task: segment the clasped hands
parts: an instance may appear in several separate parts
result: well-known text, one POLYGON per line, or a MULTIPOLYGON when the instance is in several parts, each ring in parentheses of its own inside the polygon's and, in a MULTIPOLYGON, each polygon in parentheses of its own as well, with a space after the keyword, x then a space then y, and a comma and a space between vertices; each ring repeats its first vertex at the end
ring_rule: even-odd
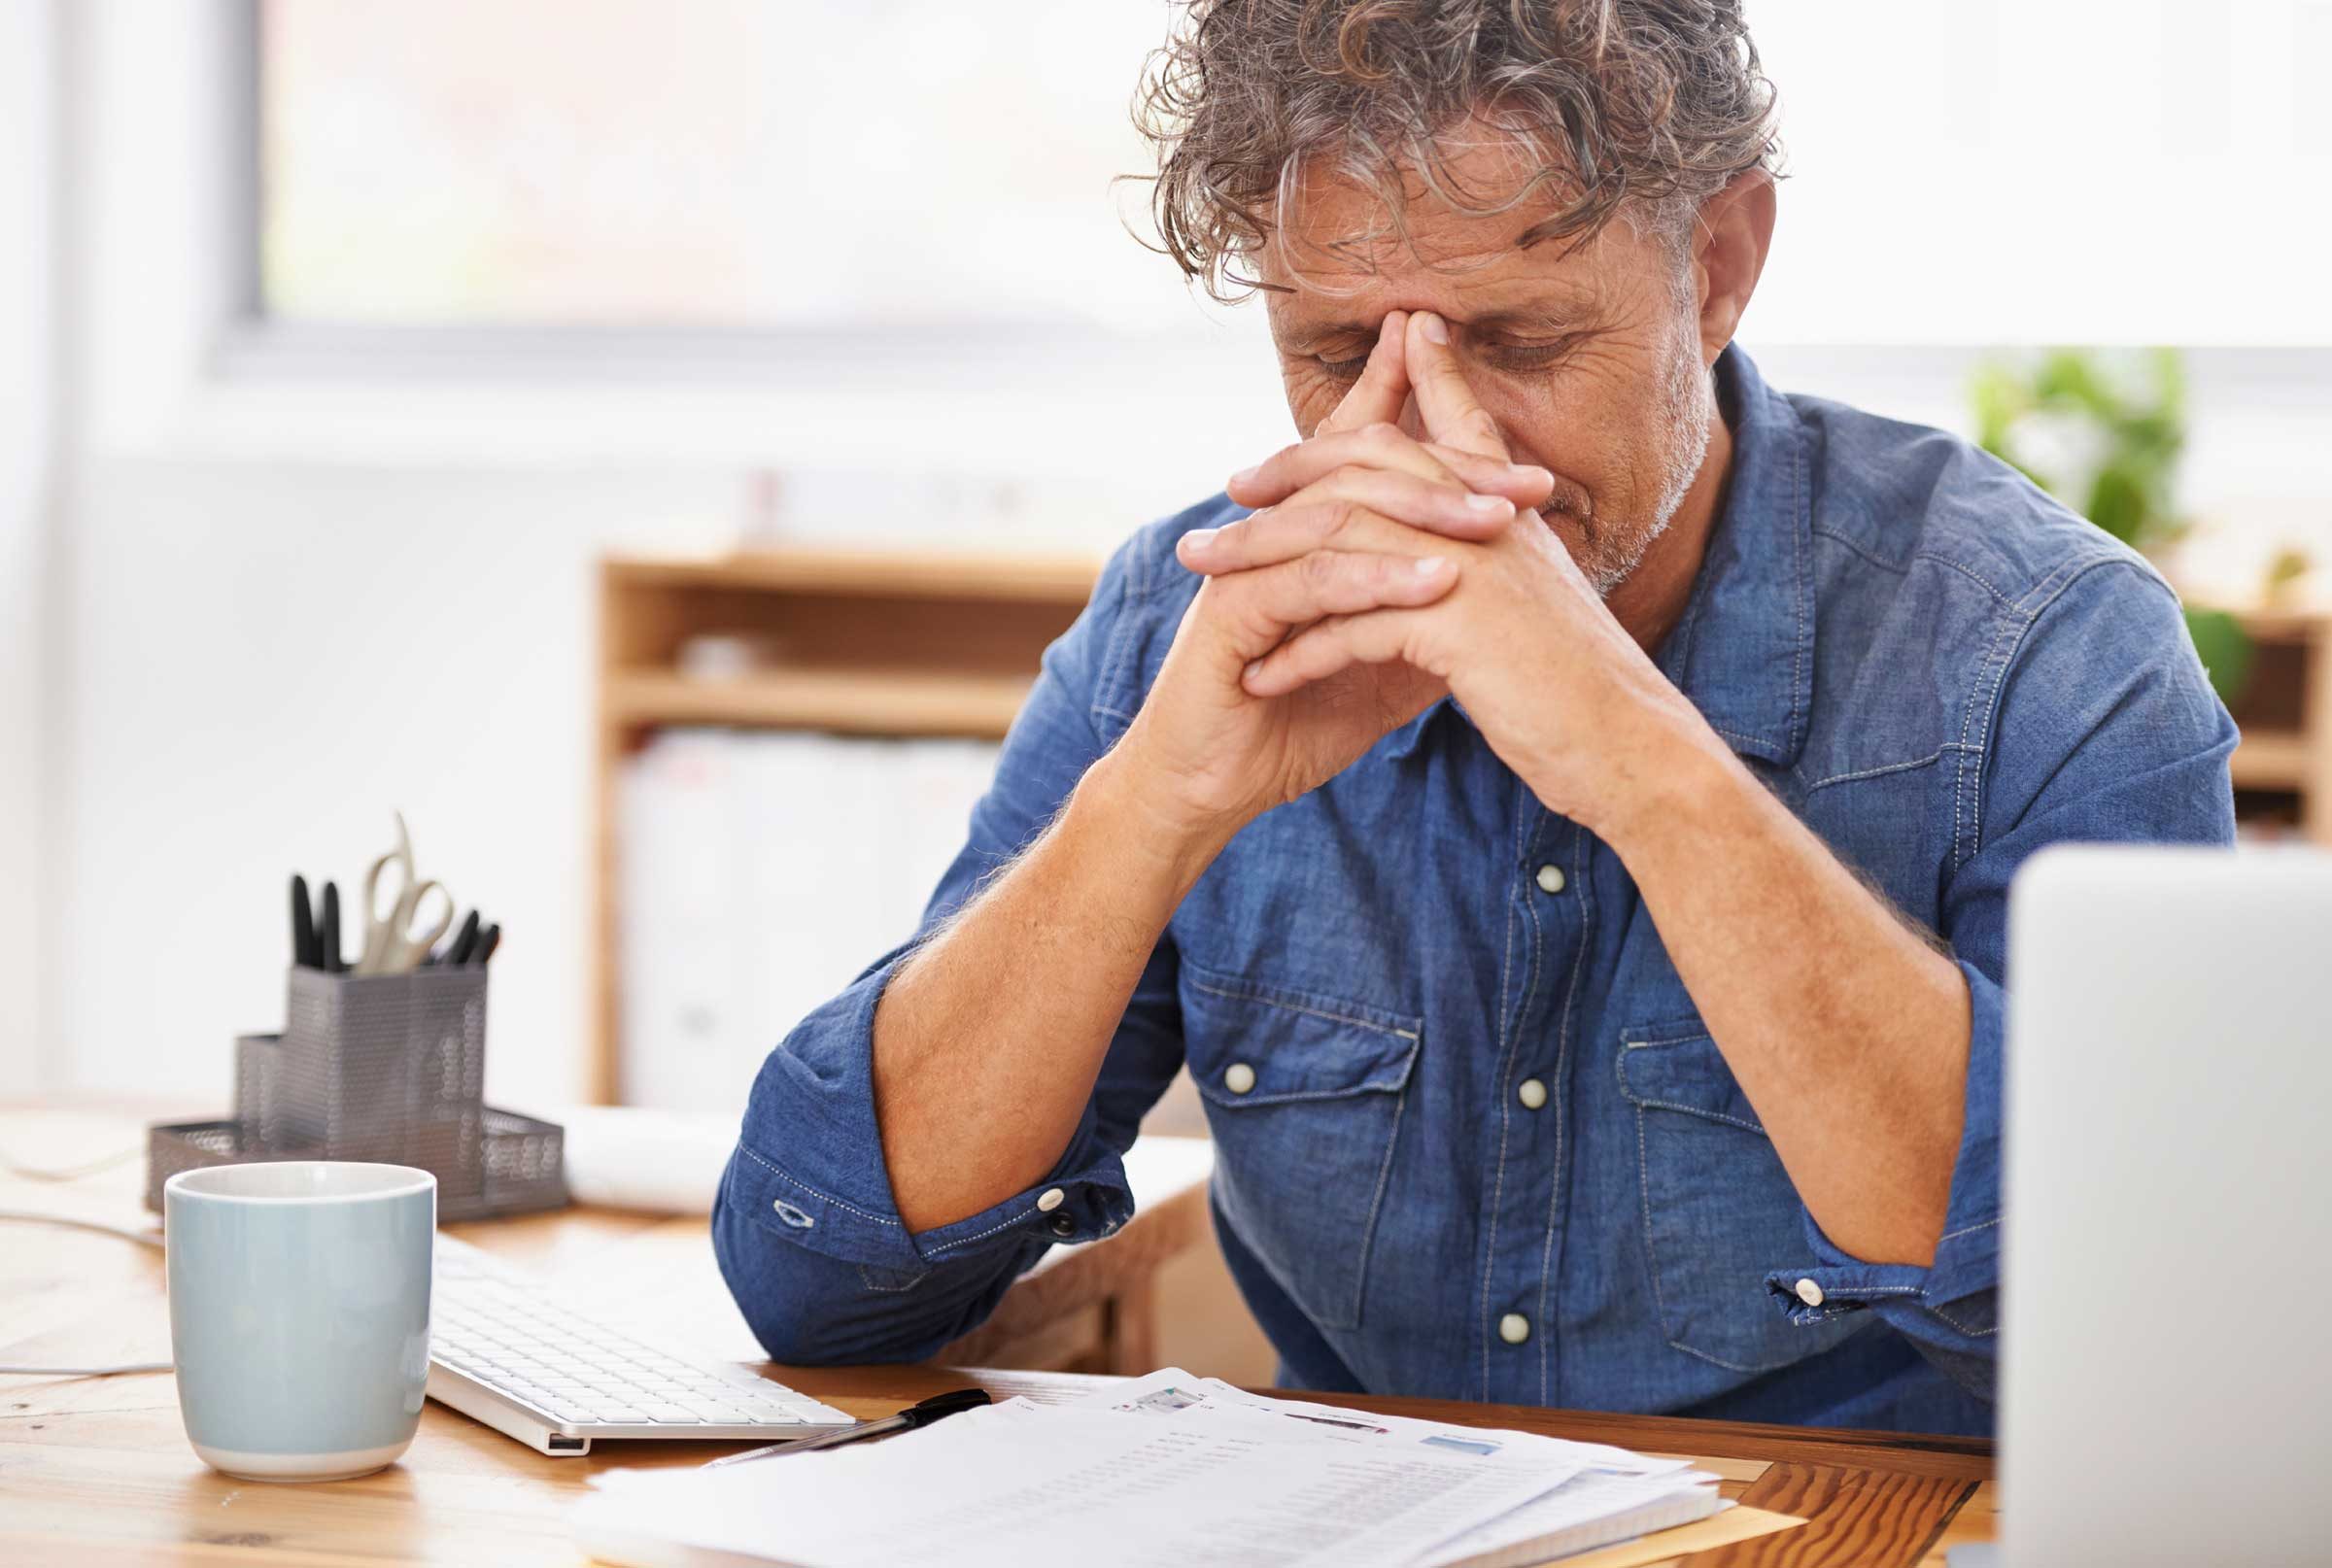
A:
POLYGON ((1492 749, 1550 807, 1600 832, 1663 747, 1697 726, 1698 717, 1619 623, 1539 513, 1556 486, 1547 469, 1512 463, 1496 423, 1474 396, 1436 315, 1389 313, 1361 377, 1314 435, 1233 478, 1228 493, 1251 516, 1179 540, 1180 562, 1206 578, 1129 737, 1182 820, 1223 838, 1255 815, 1317 788, 1445 694, 1454 695, 1492 749), (1425 439, 1406 435, 1396 425, 1413 394, 1425 439))

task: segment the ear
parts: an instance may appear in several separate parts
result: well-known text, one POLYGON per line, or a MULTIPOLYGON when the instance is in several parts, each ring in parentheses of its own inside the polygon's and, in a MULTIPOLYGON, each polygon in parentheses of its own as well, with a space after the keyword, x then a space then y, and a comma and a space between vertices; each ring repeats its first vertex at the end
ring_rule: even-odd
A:
POLYGON ((1703 362, 1712 365, 1733 337, 1756 288, 1769 249, 1776 217, 1776 192, 1772 177, 1762 168, 1742 172, 1701 204, 1694 223, 1692 259, 1699 304, 1699 326, 1703 362))

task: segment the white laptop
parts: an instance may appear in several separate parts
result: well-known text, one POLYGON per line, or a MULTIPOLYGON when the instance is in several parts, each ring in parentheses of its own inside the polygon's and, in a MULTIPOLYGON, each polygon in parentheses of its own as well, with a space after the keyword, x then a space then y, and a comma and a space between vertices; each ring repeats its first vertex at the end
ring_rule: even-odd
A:
POLYGON ((2070 847, 2045 850, 2020 874, 2011 893, 2002 1404, 2002 1559, 2011 1568, 2332 1562, 2332 856, 2286 848, 2238 851, 2070 847))

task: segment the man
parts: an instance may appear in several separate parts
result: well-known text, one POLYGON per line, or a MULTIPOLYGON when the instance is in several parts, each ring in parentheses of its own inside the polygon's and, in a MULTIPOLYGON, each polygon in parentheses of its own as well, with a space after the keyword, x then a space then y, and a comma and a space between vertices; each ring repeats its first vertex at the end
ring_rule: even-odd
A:
POLYGON ((2058 839, 2229 840, 2231 725, 2199 668, 2171 594, 2144 563, 1957 439, 1769 390, 1731 340, 1756 287, 1776 217, 1770 92, 1732 0, 1224 0, 1196 6, 1150 80, 1165 247, 1210 286, 1261 288, 1301 440, 1116 553, 1079 624, 1052 650, 922 933, 798 1027, 764 1066, 715 1218, 715 1244, 737 1298, 772 1356, 795 1362, 921 1357, 972 1327, 1048 1244, 1108 1235, 1130 1213, 1118 1156, 1172 1074, 1187 1062, 1219 1145, 1213 1203, 1229 1264, 1295 1385, 1856 1426, 1988 1432, 1997 1314, 2005 892, 2023 859, 2058 839))

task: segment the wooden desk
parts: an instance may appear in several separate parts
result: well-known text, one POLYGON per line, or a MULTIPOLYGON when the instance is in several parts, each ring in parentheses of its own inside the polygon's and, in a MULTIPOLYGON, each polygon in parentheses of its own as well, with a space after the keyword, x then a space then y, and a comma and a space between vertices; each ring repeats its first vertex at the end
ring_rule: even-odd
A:
MULTIPOLYGON (((186 1444, 166 1376, 76 1381, 0 1378, 0 1562, 109 1568, 117 1564, 246 1562, 287 1568, 338 1568, 394 1563, 577 1564, 566 1512, 596 1468, 694 1463, 738 1445, 609 1443, 585 1459, 551 1460, 431 1402, 413 1446, 397 1467, 352 1483, 277 1487, 234 1481, 204 1468, 186 1444)), ((1942 1568, 1948 1546, 1992 1538, 1994 1502, 1989 1444, 1961 1439, 1923 1439, 1387 1398, 1341 1401, 1393 1413, 1546 1432, 1692 1457, 1723 1478, 1728 1496, 1810 1520, 1806 1526, 1693 1556, 1693 1567, 1942 1568)), ((525 1220, 460 1227, 463 1237, 558 1279, 590 1281, 608 1312, 721 1356, 755 1357, 713 1269, 701 1224, 578 1210, 525 1220)), ((160 1253, 105 1236, 7 1225, 0 1241, 0 1360, 51 1363, 160 1359, 168 1351, 160 1253)), ((970 1378, 1002 1395, 1060 1398, 1092 1386, 1089 1375, 890 1367, 774 1370, 785 1381, 860 1415, 881 1414, 970 1378)), ((0 1206, 140 1224, 137 1164, 76 1182, 50 1186, 0 1176, 0 1206)), ((121 1147, 122 1118, 0 1112, 0 1142, 14 1156, 67 1162, 60 1150, 121 1147)))

